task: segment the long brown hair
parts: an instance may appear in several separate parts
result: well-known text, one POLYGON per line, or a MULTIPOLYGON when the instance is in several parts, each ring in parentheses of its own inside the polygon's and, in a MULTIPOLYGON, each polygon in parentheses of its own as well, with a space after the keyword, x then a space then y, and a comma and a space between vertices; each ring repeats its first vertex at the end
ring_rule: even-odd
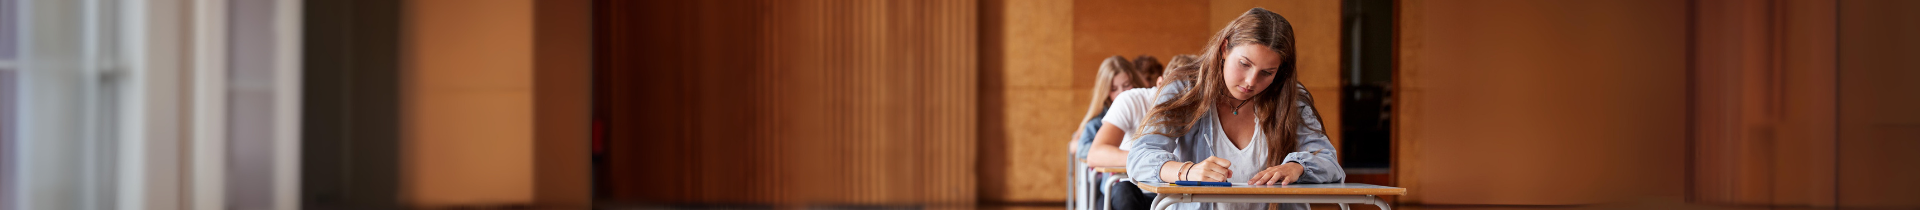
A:
POLYGON ((1215 109, 1214 102, 1227 93, 1223 75, 1225 51, 1239 45, 1252 44, 1265 45, 1282 57, 1276 79, 1262 91, 1248 100, 1262 99, 1255 105, 1262 131, 1267 138, 1269 155, 1265 165, 1275 165, 1289 153, 1295 150, 1298 134, 1293 131, 1306 125, 1299 114, 1313 104, 1311 97, 1298 85, 1295 41, 1290 23, 1280 15, 1261 8, 1253 8, 1235 19, 1214 35, 1197 60, 1197 74, 1190 81, 1193 86, 1172 100, 1155 106, 1150 111, 1146 122, 1166 129, 1155 131, 1151 134, 1171 136, 1184 136, 1200 118, 1215 109), (1304 101, 1307 106, 1292 106, 1295 101, 1304 101))
MULTIPOLYGON (((1088 111, 1083 119, 1076 123, 1085 123, 1093 118, 1098 116, 1110 106, 1113 100, 1110 96, 1112 85, 1112 79, 1122 73, 1128 74, 1123 79, 1136 86, 1148 84, 1144 79, 1146 75, 1137 68, 1133 67, 1131 63, 1122 56, 1115 55, 1108 58, 1102 62, 1093 89, 1088 111)), ((1074 139, 1080 139, 1085 128, 1083 126, 1074 133, 1074 139)))

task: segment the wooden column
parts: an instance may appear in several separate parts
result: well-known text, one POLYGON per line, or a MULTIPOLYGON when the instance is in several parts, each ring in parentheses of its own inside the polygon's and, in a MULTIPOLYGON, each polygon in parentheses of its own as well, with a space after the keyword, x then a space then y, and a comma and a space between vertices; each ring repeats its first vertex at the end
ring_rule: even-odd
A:
POLYGON ((590 0, 542 0, 534 2, 533 84, 534 198, 534 205, 541 208, 564 209, 583 209, 592 207, 591 144, 592 78, 592 13, 590 0))
POLYGON ((982 0, 981 6, 979 100, 978 164, 979 200, 990 203, 1064 202, 1067 196, 1068 142, 1077 120, 1085 113, 1086 86, 1075 86, 1073 68, 1074 1, 1060 1, 982 0))

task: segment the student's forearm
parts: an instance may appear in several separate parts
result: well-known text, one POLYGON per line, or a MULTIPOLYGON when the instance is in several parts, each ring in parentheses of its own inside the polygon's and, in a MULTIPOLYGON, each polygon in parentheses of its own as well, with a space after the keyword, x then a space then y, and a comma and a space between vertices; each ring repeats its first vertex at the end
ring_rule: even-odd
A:
POLYGON ((1087 162, 1089 166, 1098 167, 1113 167, 1117 166, 1124 167, 1127 156, 1126 152, 1117 148, 1125 135, 1125 131, 1113 124, 1107 123, 1102 123, 1102 127, 1095 135, 1087 151, 1087 162))
POLYGON ((1181 169, 1182 171, 1187 164, 1187 163, 1176 161, 1169 161, 1164 163, 1159 171, 1159 177, 1161 181, 1171 183, 1171 182, 1180 181, 1179 177, 1181 169))
POLYGON ((1090 149, 1087 163, 1093 167, 1125 167, 1125 162, 1128 155, 1128 152, 1124 150, 1120 150, 1117 146, 1103 145, 1096 144, 1090 149))

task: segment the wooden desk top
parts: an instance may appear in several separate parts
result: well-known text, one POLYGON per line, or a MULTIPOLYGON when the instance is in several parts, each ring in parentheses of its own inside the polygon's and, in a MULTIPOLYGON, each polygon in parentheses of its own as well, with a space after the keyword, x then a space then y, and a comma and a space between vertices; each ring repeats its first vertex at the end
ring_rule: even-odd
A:
POLYGON ((1152 192, 1163 194, 1253 194, 1276 195, 1405 195, 1407 189, 1403 188, 1354 183, 1320 184, 1293 184, 1284 186, 1278 185, 1247 185, 1243 183, 1235 183, 1235 186, 1228 187, 1216 186, 1176 186, 1166 183, 1135 183, 1140 188, 1152 192))
POLYGON ((1094 167, 1094 171, 1104 173, 1127 173, 1127 168, 1123 167, 1094 167))

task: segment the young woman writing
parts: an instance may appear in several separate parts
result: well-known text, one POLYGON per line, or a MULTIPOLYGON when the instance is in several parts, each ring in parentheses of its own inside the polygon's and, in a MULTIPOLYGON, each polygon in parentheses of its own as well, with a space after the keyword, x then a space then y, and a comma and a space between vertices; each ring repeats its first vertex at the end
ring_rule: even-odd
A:
MULTIPOLYGON (((1211 181, 1264 185, 1298 183, 1343 183, 1345 175, 1336 161, 1336 151, 1326 135, 1312 106, 1313 99, 1297 79, 1296 60, 1298 56, 1291 26, 1282 16, 1264 9, 1254 8, 1236 18, 1212 37, 1199 59, 1197 73, 1192 80, 1163 86, 1156 105, 1152 108, 1128 156, 1129 175, 1135 182, 1211 181)), ((1265 204, 1188 203, 1175 205, 1175 209, 1265 209, 1265 204)), ((1284 209, 1306 209, 1304 204, 1281 204, 1284 209)), ((1111 192, 1138 191, 1130 186, 1114 187, 1111 192)), ((1136 199, 1133 205, 1144 206, 1145 199, 1136 199)))

